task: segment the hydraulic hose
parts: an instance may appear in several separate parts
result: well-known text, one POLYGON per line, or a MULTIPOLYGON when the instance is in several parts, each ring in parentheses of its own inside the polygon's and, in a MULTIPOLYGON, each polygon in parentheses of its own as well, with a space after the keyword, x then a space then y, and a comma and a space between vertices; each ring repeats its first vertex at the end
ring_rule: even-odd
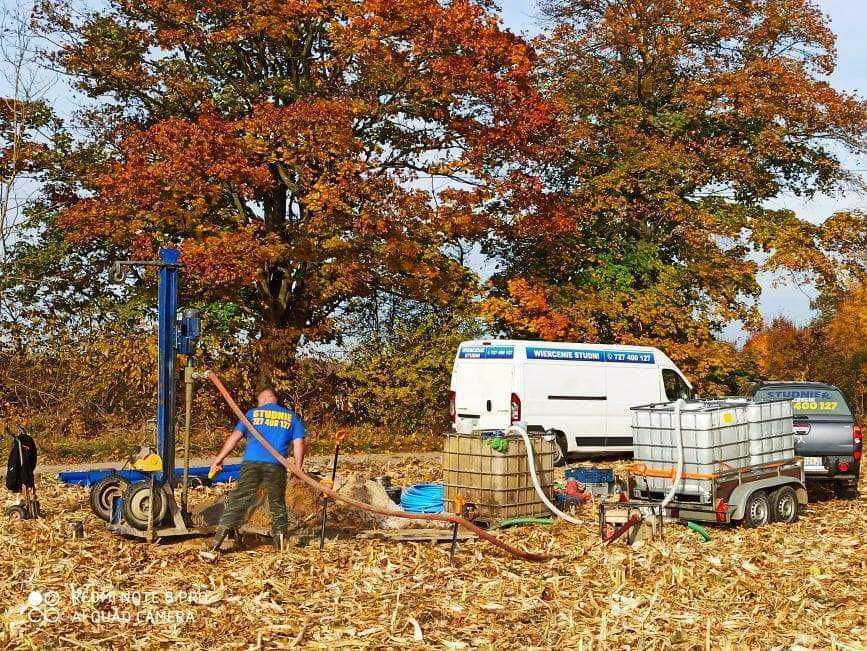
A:
POLYGON ((675 432, 677 445, 677 453, 678 457, 674 480, 670 490, 663 500, 660 506, 660 512, 664 514, 664 509, 673 498, 676 493, 679 484, 682 478, 684 463, 684 459, 682 437, 681 412, 685 402, 683 399, 678 399, 674 405, 675 432))
POLYGON ((506 528, 512 526, 518 526, 528 524, 552 525, 555 521, 550 518, 532 517, 515 517, 503 521, 495 528, 506 528))
POLYGON ((572 524, 579 525, 584 525, 585 523, 565 513, 557 508, 548 498, 542 489, 538 479, 533 452, 532 445, 526 430, 523 426, 517 425, 512 425, 506 431, 511 431, 516 433, 523 439, 533 486, 537 494, 548 509, 562 519, 572 524))
POLYGON ((267 441, 250 421, 231 396, 217 375, 211 371, 206 371, 206 375, 250 434, 282 465, 297 478, 314 489, 324 494, 330 499, 342 502, 361 510, 379 515, 400 517, 409 519, 439 521, 459 525, 473 532, 479 537, 502 549, 515 557, 530 561, 540 562, 552 559, 551 555, 524 551, 496 537, 463 517, 451 514, 436 514, 414 513, 382 509, 346 496, 317 481, 305 473, 292 462, 282 455, 267 441))
POLYGON ((442 484, 417 484, 402 491, 400 501, 401 505, 405 511, 415 513, 439 513, 443 512, 444 506, 444 488, 442 484))

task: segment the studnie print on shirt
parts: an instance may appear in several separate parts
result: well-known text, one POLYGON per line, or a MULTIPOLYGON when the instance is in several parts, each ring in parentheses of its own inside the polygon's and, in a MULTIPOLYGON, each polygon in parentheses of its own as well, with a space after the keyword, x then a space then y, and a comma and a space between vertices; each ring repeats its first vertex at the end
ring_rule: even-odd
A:
POLYGON ((287 429, 291 427, 293 419, 293 413, 266 409, 255 409, 253 412, 252 424, 256 426, 281 427, 287 429))

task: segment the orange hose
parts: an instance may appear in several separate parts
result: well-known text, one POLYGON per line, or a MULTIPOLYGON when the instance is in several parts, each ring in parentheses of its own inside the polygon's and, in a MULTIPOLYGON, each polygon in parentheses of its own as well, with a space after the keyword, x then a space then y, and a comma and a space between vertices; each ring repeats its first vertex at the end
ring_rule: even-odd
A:
POLYGON ((460 525, 473 532, 481 538, 517 557, 525 560, 537 562, 549 560, 552 556, 540 553, 526 552, 503 541, 466 519, 453 514, 435 514, 413 513, 402 511, 392 511, 378 508, 366 503, 350 498, 317 481, 302 471, 291 461, 282 455, 262 436, 233 399, 216 374, 211 371, 206 371, 206 375, 211 381, 240 421, 246 428, 273 457, 296 477, 308 485, 324 494, 332 500, 340 501, 361 510, 385 516, 393 516, 418 520, 440 521, 460 525))

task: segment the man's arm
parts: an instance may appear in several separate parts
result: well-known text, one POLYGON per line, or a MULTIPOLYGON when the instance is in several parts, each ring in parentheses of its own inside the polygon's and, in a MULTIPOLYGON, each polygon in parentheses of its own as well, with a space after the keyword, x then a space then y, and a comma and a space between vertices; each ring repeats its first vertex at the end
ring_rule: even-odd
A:
POLYGON ((295 465, 300 470, 302 469, 306 448, 305 438, 297 438, 293 440, 293 452, 295 465))
POLYGON ((211 466, 211 472, 218 472, 222 467, 222 463, 234 449, 244 436, 244 433, 237 429, 235 429, 227 438, 213 462, 211 466))

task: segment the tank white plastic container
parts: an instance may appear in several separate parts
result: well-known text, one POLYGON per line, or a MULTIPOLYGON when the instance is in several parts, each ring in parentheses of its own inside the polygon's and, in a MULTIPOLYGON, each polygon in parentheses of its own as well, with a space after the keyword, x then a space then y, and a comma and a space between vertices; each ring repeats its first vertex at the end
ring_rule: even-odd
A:
MULTIPOLYGON (((681 431, 685 473, 697 475, 713 475, 721 472, 792 459, 794 451, 791 403, 787 401, 755 403, 746 399, 721 399, 709 401, 694 401, 686 403, 681 412, 681 431)), ((632 408, 634 460, 653 470, 673 472, 677 465, 678 455, 674 417, 674 403, 667 403, 632 408)), ((680 493, 698 496, 710 493, 711 479, 681 479, 680 493)), ((647 477, 648 489, 655 493, 664 493, 670 489, 672 479, 662 477, 647 477)))
POLYGON ((788 461, 794 458, 793 406, 790 400, 755 402, 747 402, 747 411, 750 433, 750 465, 761 465, 788 461))

